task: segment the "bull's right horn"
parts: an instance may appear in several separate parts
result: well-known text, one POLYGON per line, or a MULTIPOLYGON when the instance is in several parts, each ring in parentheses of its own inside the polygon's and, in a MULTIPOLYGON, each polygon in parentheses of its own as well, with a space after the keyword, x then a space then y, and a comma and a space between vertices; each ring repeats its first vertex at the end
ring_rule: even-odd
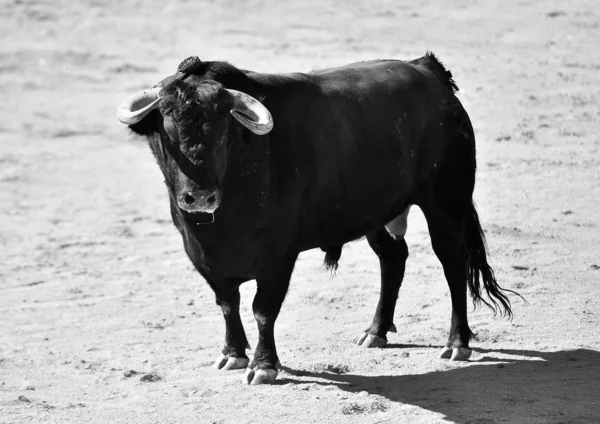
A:
POLYGON ((131 125, 140 121, 149 113, 158 106, 160 99, 159 93, 163 87, 159 86, 154 88, 140 92, 134 94, 125 100, 118 106, 116 116, 119 121, 127 125, 131 125))

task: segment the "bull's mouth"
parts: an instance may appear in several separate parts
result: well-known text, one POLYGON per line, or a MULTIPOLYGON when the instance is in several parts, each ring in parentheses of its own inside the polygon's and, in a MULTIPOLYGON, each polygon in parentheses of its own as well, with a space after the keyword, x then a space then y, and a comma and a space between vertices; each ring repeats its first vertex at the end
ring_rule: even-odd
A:
POLYGON ((180 209, 190 214, 197 215, 212 215, 215 213, 219 206, 218 204, 213 205, 215 206, 205 207, 196 207, 187 205, 183 205, 179 204, 180 209))
POLYGON ((191 212, 184 209, 180 208, 183 216, 186 221, 194 223, 197 225, 206 225, 214 223, 215 219, 214 212, 209 212, 193 211, 191 212))

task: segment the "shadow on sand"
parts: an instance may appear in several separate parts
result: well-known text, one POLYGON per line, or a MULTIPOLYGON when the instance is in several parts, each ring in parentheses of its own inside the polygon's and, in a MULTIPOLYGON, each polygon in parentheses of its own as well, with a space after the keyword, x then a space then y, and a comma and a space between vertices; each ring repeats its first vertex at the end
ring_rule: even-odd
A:
MULTIPOLYGON (((391 402, 414 405, 424 409, 443 414, 447 420, 462 423, 491 423, 498 422, 521 423, 567 423, 600 422, 600 352, 585 349, 551 352, 524 350, 491 350, 473 349, 479 353, 469 366, 459 365, 454 368, 414 375, 359 375, 304 371, 282 368, 292 377, 280 379, 280 384, 313 382, 322 385, 334 385, 348 392, 365 392, 387 398, 391 402), (301 382, 293 377, 302 377, 301 382)), ((416 348, 417 346, 397 345, 389 348, 416 348)))

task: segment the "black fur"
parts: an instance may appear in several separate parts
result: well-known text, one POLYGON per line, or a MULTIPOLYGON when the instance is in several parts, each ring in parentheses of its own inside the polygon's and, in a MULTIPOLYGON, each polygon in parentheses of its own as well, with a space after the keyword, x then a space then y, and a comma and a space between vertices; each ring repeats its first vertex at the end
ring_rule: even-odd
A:
POLYGON ((454 80, 452 73, 443 66, 443 65, 433 53, 428 51, 423 57, 409 61, 411 63, 415 65, 420 66, 432 72, 443 85, 453 92, 457 92, 459 89, 454 80))

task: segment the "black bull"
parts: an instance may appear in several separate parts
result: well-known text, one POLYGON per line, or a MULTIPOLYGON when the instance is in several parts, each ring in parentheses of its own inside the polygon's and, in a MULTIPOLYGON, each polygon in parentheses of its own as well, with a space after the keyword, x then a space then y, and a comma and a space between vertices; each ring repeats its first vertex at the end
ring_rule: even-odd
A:
POLYGON ((154 108, 129 128, 147 137, 169 188, 172 219, 182 235, 188 257, 215 292, 217 304, 222 308, 226 324, 225 345, 215 365, 224 369, 248 368, 244 380, 254 384, 274 382, 278 363, 273 330, 299 252, 318 247, 326 251, 326 265, 336 268, 343 244, 364 236, 381 262, 381 292, 373 321, 355 342, 366 347, 383 347, 388 331, 395 331, 393 316, 409 250, 404 238, 409 207, 416 204, 426 216, 433 248, 442 265, 451 292, 452 312, 449 337, 441 357, 454 360, 468 360, 471 332, 467 319, 467 286, 475 303, 482 301, 510 317, 510 303, 487 263, 485 241, 472 198, 476 172, 475 139, 469 117, 454 93, 457 89, 451 75, 431 53, 413 61, 377 60, 303 74, 267 74, 241 70, 223 62, 183 62, 177 75, 165 79, 154 108), (261 135, 228 113, 233 101, 224 89, 236 89, 260 100, 272 116, 273 129, 261 135), (239 284, 254 279, 258 282, 253 308, 260 336, 251 365, 246 354, 248 343, 239 314, 239 284), (195 197, 204 199, 199 207, 195 197), (486 291, 489 302, 481 297, 486 291))

